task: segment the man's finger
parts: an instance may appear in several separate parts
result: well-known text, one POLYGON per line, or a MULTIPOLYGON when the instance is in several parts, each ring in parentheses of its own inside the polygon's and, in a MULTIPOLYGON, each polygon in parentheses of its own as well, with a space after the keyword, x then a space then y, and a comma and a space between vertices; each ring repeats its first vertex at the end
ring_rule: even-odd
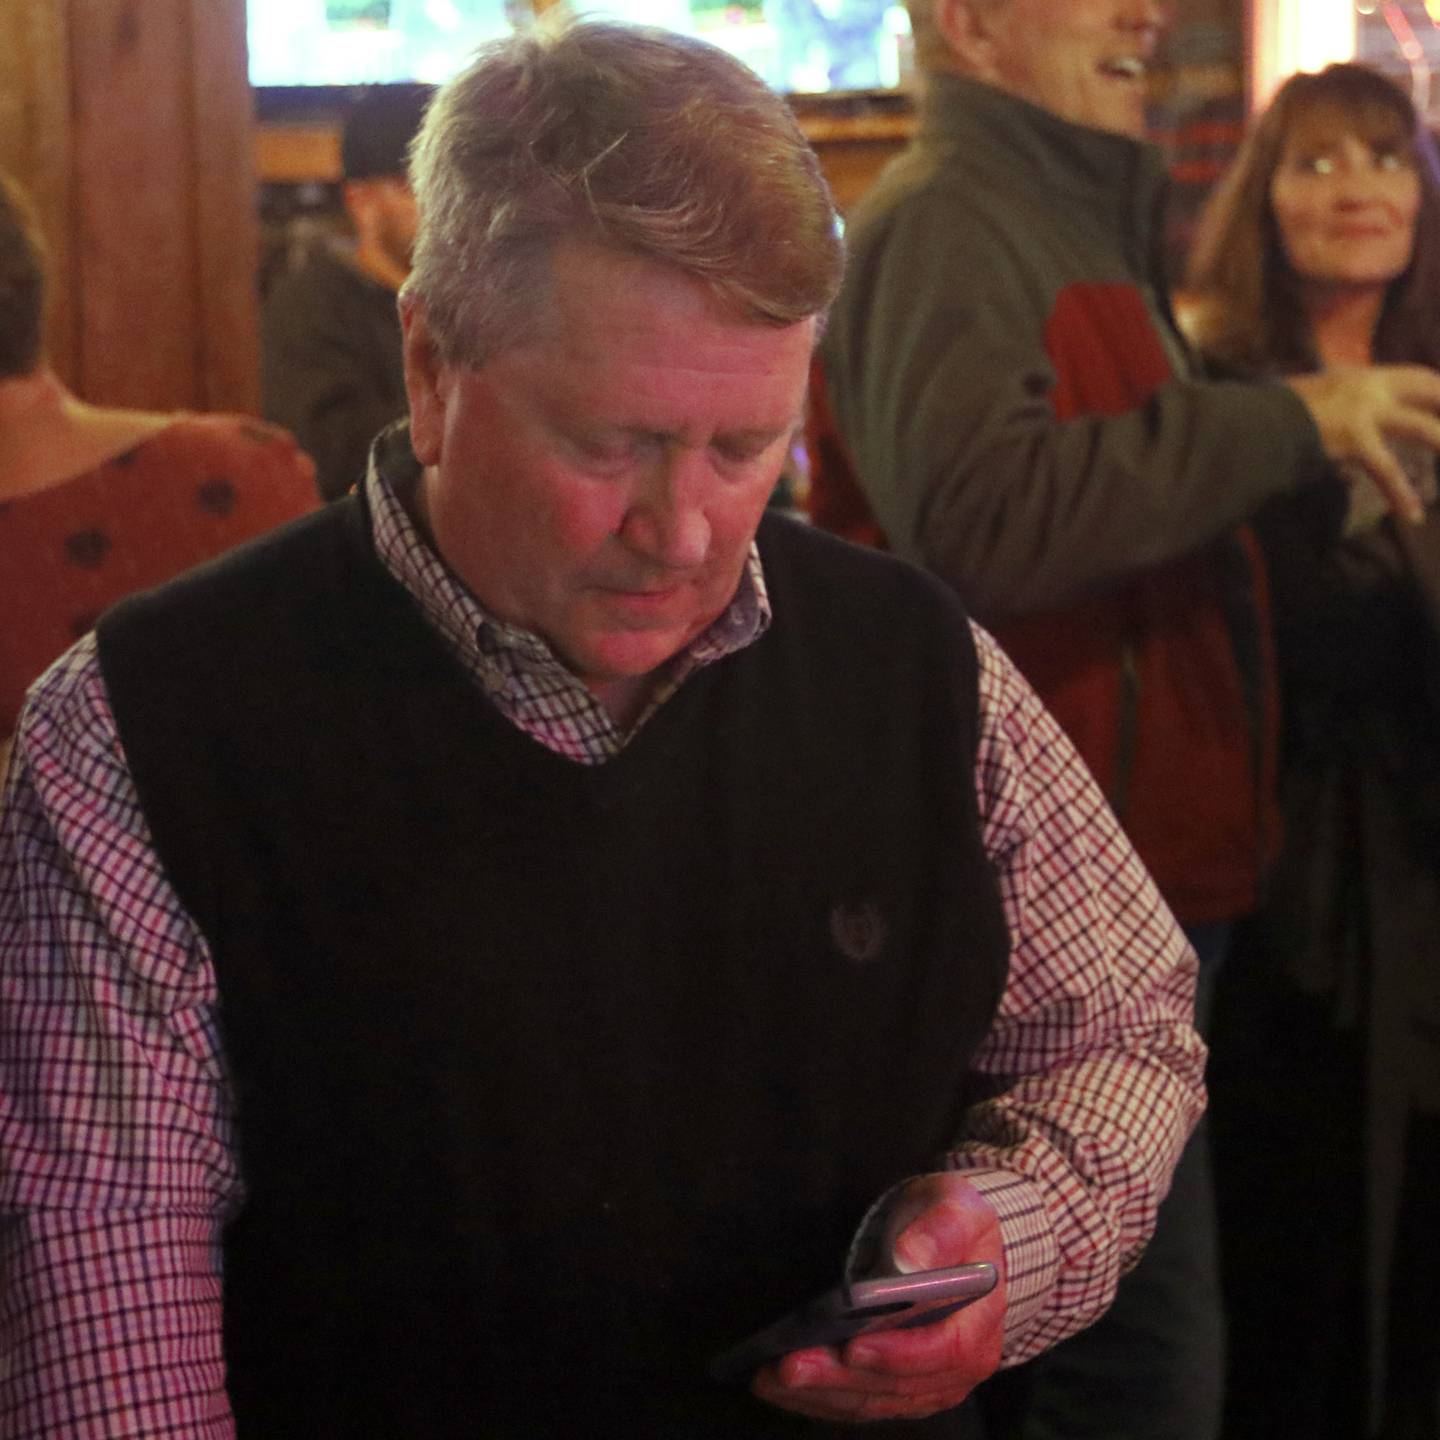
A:
POLYGON ((888 1395, 853 1394, 832 1392, 808 1394, 802 1392, 784 1396, 764 1396, 766 1400, 777 1407, 811 1419, 849 1421, 891 1419, 922 1419, 960 1405, 967 1396, 944 1393, 904 1398, 888 1395))
POLYGON ((844 1363, 855 1370, 893 1377, 953 1374, 974 1385, 998 1368, 1003 1344, 1004 1316, 1003 1303, 992 1294, 938 1323, 905 1331, 882 1332, 852 1340, 842 1353, 844 1363))
POLYGON ((785 1356, 758 1371, 753 1387, 756 1391, 773 1386, 786 1391, 852 1391, 856 1393, 923 1394, 942 1391, 965 1394, 993 1371, 994 1367, 957 1360, 957 1352, 972 1343, 967 1339, 957 1339, 920 1356, 908 1351, 900 1358, 876 1351, 864 1365, 851 1360, 848 1351, 838 1353, 834 1348, 814 1349, 785 1356))
POLYGON ((751 1392, 760 1400, 799 1414, 821 1419, 920 1418, 961 1404, 974 1387, 957 1377, 909 1376, 904 1382, 858 1372, 837 1365, 831 1370, 802 1368, 797 1374, 783 1363, 766 1367, 757 1375, 751 1392))

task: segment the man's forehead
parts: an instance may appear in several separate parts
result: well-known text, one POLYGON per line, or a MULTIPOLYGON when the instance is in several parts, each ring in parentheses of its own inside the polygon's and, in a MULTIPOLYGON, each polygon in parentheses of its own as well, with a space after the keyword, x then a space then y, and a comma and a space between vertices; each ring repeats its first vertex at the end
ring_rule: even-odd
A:
POLYGON ((686 339, 698 327, 710 335, 717 328, 731 333, 740 342, 791 333, 815 339, 819 316, 779 325, 753 314, 733 294, 673 262, 610 247, 587 238, 564 240, 552 250, 545 283, 545 296, 537 310, 537 332, 553 335, 571 326, 571 337, 602 345, 613 342, 615 336, 666 330, 675 332, 684 352, 686 339))

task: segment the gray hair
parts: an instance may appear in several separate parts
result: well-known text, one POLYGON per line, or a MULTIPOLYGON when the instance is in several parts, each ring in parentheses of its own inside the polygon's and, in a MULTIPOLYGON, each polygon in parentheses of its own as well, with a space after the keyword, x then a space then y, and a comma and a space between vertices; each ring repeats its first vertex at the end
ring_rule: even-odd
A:
POLYGON ((710 286, 722 303, 756 322, 781 326, 824 313, 838 288, 844 258, 833 204, 816 159, 787 105, 743 63, 707 43, 650 27, 581 21, 493 43, 436 95, 411 154, 411 180, 421 214, 413 268, 404 292, 419 299, 444 360, 476 364, 532 331, 544 302, 551 253, 561 240, 580 239, 667 264, 710 286))

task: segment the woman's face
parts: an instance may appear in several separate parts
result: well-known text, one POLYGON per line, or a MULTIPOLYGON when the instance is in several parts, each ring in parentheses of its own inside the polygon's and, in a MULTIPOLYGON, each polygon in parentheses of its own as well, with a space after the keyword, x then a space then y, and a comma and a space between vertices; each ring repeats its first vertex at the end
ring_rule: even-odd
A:
POLYGON ((1285 254, 1294 273, 1309 286, 1382 289, 1405 270, 1413 251, 1421 191, 1412 147, 1407 137, 1397 136, 1393 141, 1363 140, 1352 130, 1300 126, 1287 143, 1271 183, 1270 201, 1285 254))

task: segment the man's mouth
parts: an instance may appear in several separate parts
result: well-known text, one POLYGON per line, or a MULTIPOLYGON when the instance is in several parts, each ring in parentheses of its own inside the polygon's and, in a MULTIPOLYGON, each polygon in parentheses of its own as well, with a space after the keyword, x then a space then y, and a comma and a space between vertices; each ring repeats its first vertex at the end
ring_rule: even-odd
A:
POLYGON ((666 585, 643 585, 632 588, 623 586, 606 586, 604 591, 617 601, 639 605, 662 605, 676 595, 680 588, 679 582, 666 585))
POLYGON ((1134 56, 1108 58, 1102 61, 1098 68, 1106 77, 1130 81, 1143 81, 1146 77, 1148 68, 1146 63, 1142 58, 1134 56))

